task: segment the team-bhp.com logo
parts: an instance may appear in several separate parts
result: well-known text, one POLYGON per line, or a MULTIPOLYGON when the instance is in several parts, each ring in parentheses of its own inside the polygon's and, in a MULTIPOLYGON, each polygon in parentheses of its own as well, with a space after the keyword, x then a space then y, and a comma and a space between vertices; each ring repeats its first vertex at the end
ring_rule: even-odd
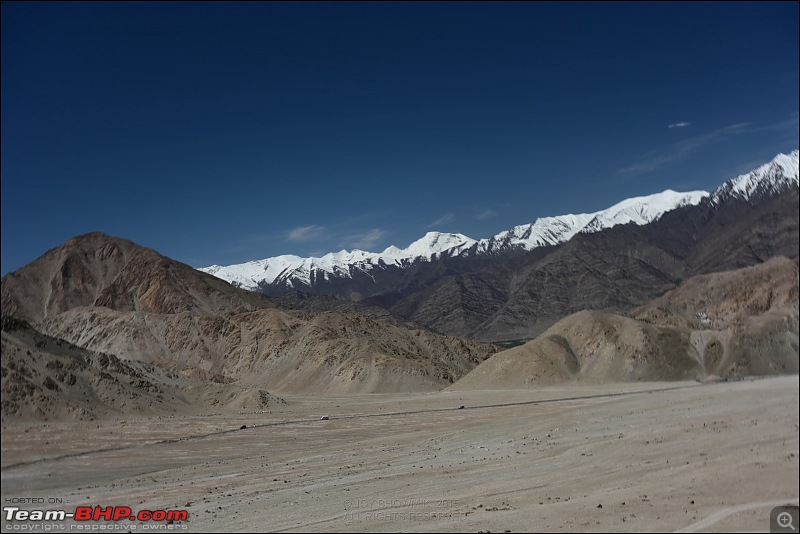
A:
POLYGON ((135 512, 128 506, 110 506, 105 508, 98 506, 77 506, 74 512, 68 512, 64 510, 25 510, 15 506, 5 506, 3 510, 6 521, 63 521, 70 519, 77 522, 94 521, 121 521, 126 520, 144 522, 150 521, 161 522, 170 522, 185 521, 189 518, 187 510, 142 510, 135 512))

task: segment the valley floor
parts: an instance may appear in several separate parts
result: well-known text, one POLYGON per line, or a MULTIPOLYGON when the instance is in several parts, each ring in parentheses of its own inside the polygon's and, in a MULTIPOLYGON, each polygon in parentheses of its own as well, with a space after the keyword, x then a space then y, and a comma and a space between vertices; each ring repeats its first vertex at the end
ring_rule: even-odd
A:
POLYGON ((495 531, 768 531, 771 507, 798 502, 798 432, 800 389, 797 375, 714 384, 668 383, 556 386, 523 391, 486 391, 334 397, 283 397, 289 402, 261 413, 221 414, 61 423, 4 423, 2 431, 2 496, 5 507, 75 510, 77 506, 127 506, 134 510, 188 510, 188 520, 167 525, 132 521, 67 524, 8 521, 4 510, 2 531, 38 528, 77 530, 77 526, 121 530, 166 527, 191 531, 333 531, 414 532, 495 531), (33 497, 64 504, 16 504, 33 497))

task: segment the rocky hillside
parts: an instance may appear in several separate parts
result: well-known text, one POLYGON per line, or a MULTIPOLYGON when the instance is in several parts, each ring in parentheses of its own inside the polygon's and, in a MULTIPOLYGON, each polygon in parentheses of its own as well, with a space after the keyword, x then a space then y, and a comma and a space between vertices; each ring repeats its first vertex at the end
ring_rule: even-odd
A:
POLYGON ((798 295, 798 261, 779 257, 753 267, 693 277, 680 286, 639 309, 630 317, 600 311, 582 311, 562 319, 535 339, 523 345, 496 354, 455 384, 454 389, 504 389, 573 381, 600 382, 650 380, 703 379, 710 377, 734 378, 753 375, 798 373, 799 326, 798 295))
POLYGON ((152 314, 141 312, 123 312, 102 308, 77 308, 41 322, 39 327, 48 334, 69 340, 81 346, 151 363, 174 362, 247 384, 260 384, 277 393, 348 393, 438 390, 457 380, 495 351, 494 346, 478 344, 419 330, 413 330, 349 313, 331 312, 314 314, 269 309, 230 315, 152 314))
POLYGON ((2 321, 2 420, 59 420, 70 419, 89 420, 125 414, 154 415, 205 413, 210 411, 231 410, 238 412, 270 409, 285 404, 284 400, 258 387, 240 385, 225 377, 175 363, 171 365, 157 365, 122 359, 110 354, 84 349, 65 340, 42 334, 23 321, 4 314, 2 321))

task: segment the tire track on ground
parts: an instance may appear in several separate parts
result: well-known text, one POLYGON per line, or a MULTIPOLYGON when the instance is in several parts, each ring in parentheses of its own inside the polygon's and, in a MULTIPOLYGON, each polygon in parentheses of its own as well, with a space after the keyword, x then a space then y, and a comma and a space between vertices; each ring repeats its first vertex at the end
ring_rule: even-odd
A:
POLYGON ((379 413, 330 416, 328 420, 312 419, 298 419, 251 425, 245 428, 237 428, 217 431, 196 435, 162 440, 140 444, 89 450, 12 464, 3 467, 2 472, 39 464, 79 458, 112 452, 131 451, 145 448, 206 439, 234 433, 259 429, 291 425, 326 424, 330 421, 362 419, 386 417, 411 416, 421 414, 474 410, 480 410, 518 406, 533 406, 543 404, 623 397, 647 394, 652 394, 703 387, 703 384, 686 385, 636 391, 607 393, 534 400, 466 406, 462 409, 449 407, 379 413))
POLYGON ((785 505, 798 505, 798 500, 789 499, 787 500, 780 500, 751 503, 728 507, 718 511, 705 518, 674 532, 681 533, 689 533, 701 531, 733 514, 754 509, 767 507, 772 508, 785 505))

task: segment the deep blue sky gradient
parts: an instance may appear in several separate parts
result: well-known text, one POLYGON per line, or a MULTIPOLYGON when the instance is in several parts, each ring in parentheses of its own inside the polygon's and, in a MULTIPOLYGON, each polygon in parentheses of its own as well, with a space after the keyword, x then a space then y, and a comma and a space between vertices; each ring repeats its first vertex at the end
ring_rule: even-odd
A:
POLYGON ((237 263, 282 254, 318 255, 344 248, 379 251, 392 244, 403 247, 430 230, 461 232, 478 239, 543 216, 599 210, 627 197, 671 190, 713 189, 727 179, 798 147, 798 2, 709 3, 210 3, 32 3, 2 2, 2 273, 16 269, 75 235, 95 230, 124 237, 194 266, 237 263))

